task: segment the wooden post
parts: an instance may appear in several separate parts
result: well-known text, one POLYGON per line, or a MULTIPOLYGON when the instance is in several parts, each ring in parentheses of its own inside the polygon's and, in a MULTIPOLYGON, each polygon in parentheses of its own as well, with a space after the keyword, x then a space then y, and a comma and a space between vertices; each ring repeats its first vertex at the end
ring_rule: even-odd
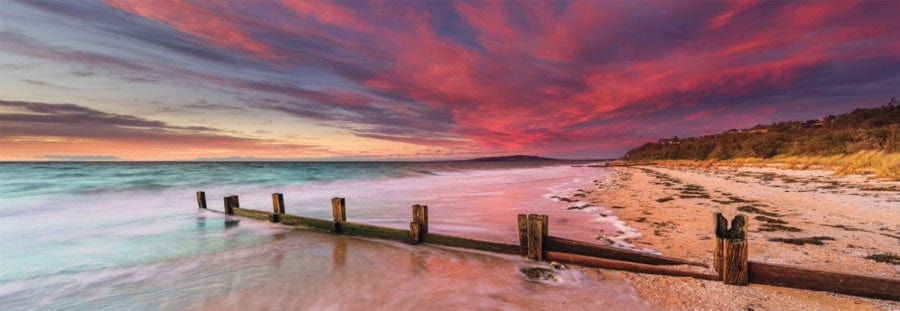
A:
POLYGON ((428 205, 419 205, 417 204, 412 206, 413 220, 421 225, 421 232, 423 236, 428 233, 428 205))
POLYGON ((336 234, 341 233, 340 223, 346 221, 346 206, 344 198, 334 197, 336 198, 332 198, 333 225, 331 231, 336 234))
POLYGON ((414 245, 419 243, 423 241, 423 236, 421 231, 422 229, 422 225, 416 221, 412 221, 411 223, 410 221, 410 243, 414 245))
POLYGON ((521 255, 525 256, 527 255, 528 237, 528 216, 524 214, 517 214, 517 220, 519 236, 519 244, 521 251, 520 250, 521 255))
POLYGON ((427 205, 421 205, 417 204, 412 206, 412 221, 410 224, 410 236, 412 244, 417 244, 423 241, 428 230, 428 220, 427 205))
POLYGON ((273 211, 275 214, 285 214, 285 206, 284 202, 283 195, 282 193, 273 193, 272 195, 273 211))
POLYGON ((234 215, 234 208, 239 208, 239 202, 238 197, 237 195, 233 195, 224 198, 225 211, 227 215, 234 215))
POLYGON ((543 260, 543 242, 545 234, 543 232, 544 227, 541 215, 530 214, 528 217, 528 226, 527 237, 528 241, 527 248, 527 257, 532 260, 541 261, 543 260))
POLYGON ((549 219, 547 215, 537 215, 539 220, 541 224, 542 229, 541 233, 542 245, 546 245, 548 240, 549 232, 548 225, 549 219))
POLYGON ((714 243, 714 255, 713 264, 715 272, 721 277, 722 275, 723 250, 724 246, 724 241, 726 237, 727 233, 727 219, 720 213, 714 213, 714 232, 715 236, 714 243))
POLYGON ((207 204, 206 199, 205 192, 201 191, 199 191, 195 194, 197 195, 198 208, 203 209, 207 209, 207 204))
POLYGON ((734 285, 744 285, 748 284, 748 248, 746 236, 746 220, 744 215, 740 214, 735 216, 731 223, 731 227, 728 231, 728 237, 724 240, 722 268, 722 279, 725 284, 734 285))

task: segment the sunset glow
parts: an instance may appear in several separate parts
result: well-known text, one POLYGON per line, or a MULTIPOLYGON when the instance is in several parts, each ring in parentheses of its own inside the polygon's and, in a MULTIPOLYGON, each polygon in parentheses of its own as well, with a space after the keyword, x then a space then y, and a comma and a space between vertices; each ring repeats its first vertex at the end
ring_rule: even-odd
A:
POLYGON ((495 155, 526 154, 565 158, 608 158, 621 156, 626 150, 661 137, 702 135, 782 120, 803 120, 887 103, 900 87, 900 1, 738 2, 612 2, 590 1, 537 2, 249 1, 105 1, 3 1, 0 11, 0 160, 118 159, 127 160, 180 160, 232 158, 281 159, 453 159, 495 155))

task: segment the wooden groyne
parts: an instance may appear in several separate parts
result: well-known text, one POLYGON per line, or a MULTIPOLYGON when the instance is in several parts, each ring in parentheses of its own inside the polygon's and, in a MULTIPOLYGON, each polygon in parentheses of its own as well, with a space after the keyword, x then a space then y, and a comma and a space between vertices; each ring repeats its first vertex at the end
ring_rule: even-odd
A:
MULTIPOLYGON (((685 265, 709 268, 705 263, 582 242, 549 235, 549 220, 546 215, 522 214, 517 215, 519 244, 512 244, 480 240, 433 233, 429 233, 427 205, 412 205, 409 230, 372 225, 347 221, 347 207, 345 198, 333 198, 331 202, 333 218, 329 220, 286 214, 283 194, 275 192, 272 196, 273 212, 242 208, 236 195, 224 197, 224 214, 272 222, 290 226, 311 228, 338 234, 389 240, 412 244, 428 244, 477 250, 497 253, 522 255, 536 261, 554 261, 583 266, 643 273, 721 281, 731 285, 746 285, 752 283, 831 292, 882 299, 900 301, 900 280, 838 273, 749 261, 746 225, 746 218, 742 215, 735 216, 729 229, 727 220, 720 212, 714 215, 715 242, 713 256, 713 274, 670 267, 674 265, 685 265)), ((200 209, 218 212, 207 208, 205 192, 197 192, 197 202, 200 209)))

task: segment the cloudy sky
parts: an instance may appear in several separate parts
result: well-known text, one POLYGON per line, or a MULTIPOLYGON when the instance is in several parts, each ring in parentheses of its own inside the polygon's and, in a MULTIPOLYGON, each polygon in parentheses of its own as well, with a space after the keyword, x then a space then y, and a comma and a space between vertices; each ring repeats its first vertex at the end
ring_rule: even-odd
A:
POLYGON ((887 103, 900 89, 900 1, 736 2, 669 1, 665 2, 535 1, 524 2, 268 1, 247 0, 143 1, 14 1, 0 1, 0 160, 114 159, 149 160, 243 157, 266 158, 357 159, 409 158, 437 159, 516 154, 529 154, 569 158, 603 158, 620 156, 630 148, 661 137, 698 135, 782 120, 803 120, 887 103))

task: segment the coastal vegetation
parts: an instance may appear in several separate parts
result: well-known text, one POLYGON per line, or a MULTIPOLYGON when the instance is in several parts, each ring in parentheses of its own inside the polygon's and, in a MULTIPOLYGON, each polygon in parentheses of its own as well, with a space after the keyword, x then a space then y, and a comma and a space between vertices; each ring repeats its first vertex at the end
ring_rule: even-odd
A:
POLYGON ((888 104, 873 108, 862 108, 840 115, 830 115, 817 120, 779 122, 768 125, 758 125, 750 129, 732 130, 717 134, 686 138, 671 137, 630 150, 623 158, 627 161, 657 161, 662 164, 697 166, 712 165, 760 165, 777 164, 789 168, 806 169, 811 168, 830 169, 839 174, 873 173, 879 177, 900 181, 900 102, 892 98, 888 104))

